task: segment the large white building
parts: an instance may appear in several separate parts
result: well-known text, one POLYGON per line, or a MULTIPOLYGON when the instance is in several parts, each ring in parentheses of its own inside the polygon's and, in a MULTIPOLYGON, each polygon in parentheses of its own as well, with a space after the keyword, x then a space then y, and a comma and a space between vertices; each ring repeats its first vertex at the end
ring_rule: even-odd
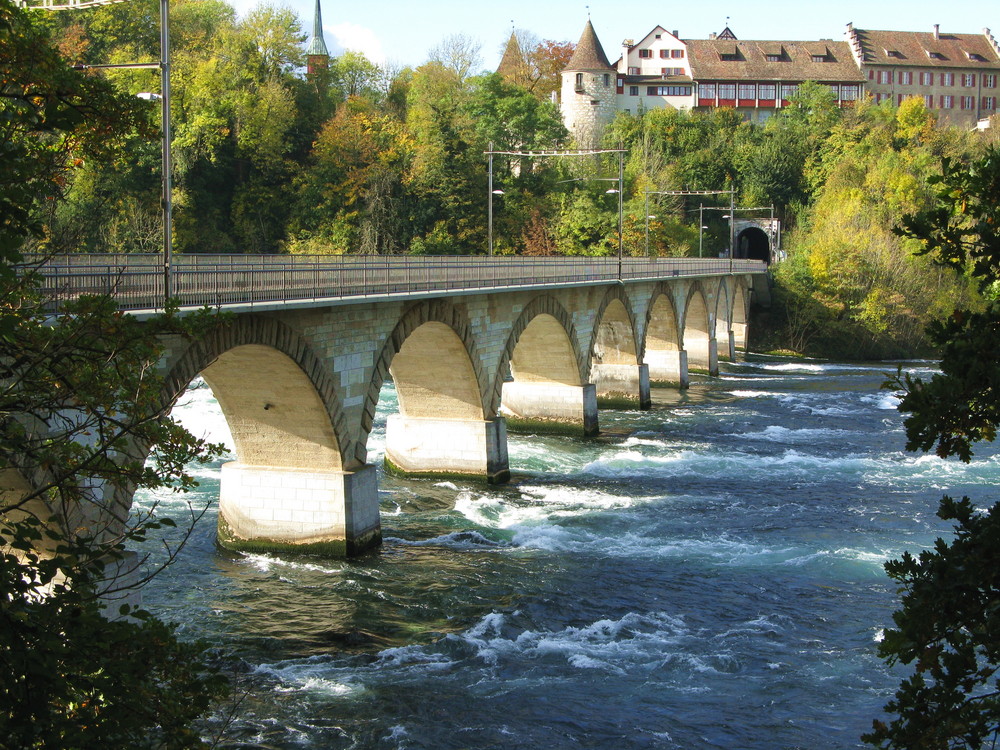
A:
POLYGON ((637 113, 657 107, 684 110, 732 107, 748 121, 762 122, 787 104, 803 81, 813 81, 830 87, 839 106, 851 106, 870 92, 878 101, 892 97, 896 104, 908 96, 921 96, 943 123, 974 127, 978 119, 995 113, 997 105, 997 82, 1000 77, 1000 47, 987 28, 980 34, 947 34, 935 29, 929 33, 865 31, 848 24, 846 41, 739 41, 729 28, 707 40, 686 40, 658 25, 639 41, 624 40, 618 61, 610 63, 593 27, 588 20, 577 48, 562 75, 561 107, 565 124, 581 147, 597 146, 604 128, 618 112, 637 113))

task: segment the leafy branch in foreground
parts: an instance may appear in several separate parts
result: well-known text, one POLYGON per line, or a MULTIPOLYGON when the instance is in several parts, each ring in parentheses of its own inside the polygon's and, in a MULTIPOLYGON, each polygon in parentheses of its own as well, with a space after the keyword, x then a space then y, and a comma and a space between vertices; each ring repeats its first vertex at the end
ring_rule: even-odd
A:
MULTIPOLYGON (((101 158, 114 152, 123 135, 140 127, 130 98, 118 95, 106 81, 71 70, 30 15, 0 0, 0 739, 9 748, 202 747, 195 721, 226 692, 226 679, 211 663, 205 644, 180 642, 172 627, 124 603, 112 621, 112 603, 126 601, 154 572, 145 574, 126 547, 175 522, 159 516, 156 507, 133 513, 130 501, 135 489, 184 491, 196 485, 186 465, 212 459, 222 448, 196 438, 169 417, 171 399, 158 373, 165 337, 193 339, 218 322, 207 313, 182 318, 172 311, 144 323, 120 312, 109 297, 82 297, 55 311, 41 297, 36 276, 19 255, 24 242, 42 231, 37 216, 47 202, 59 200, 69 176, 85 157, 101 158)), ((203 511, 193 508, 180 542, 203 511)), ((177 553, 178 541, 167 548, 167 562, 177 553)))
MULTIPOLYGON (((938 539, 932 549, 888 562, 884 568, 903 593, 900 609, 893 614, 895 627, 887 630, 878 652, 890 664, 912 664, 913 672, 901 684, 885 711, 896 716, 889 722, 876 720, 864 740, 883 749, 945 750, 994 746, 1000 736, 1000 525, 1000 502, 983 513, 966 496, 959 501, 944 496, 937 515, 956 524, 952 540, 938 539)), ((975 442, 995 440, 1000 414, 1000 310, 995 294, 1000 271, 1000 152, 990 147, 983 158, 970 165, 944 161, 943 174, 932 181, 939 187, 935 206, 922 213, 904 218, 898 233, 921 241, 923 254, 974 279, 987 299, 984 310, 956 309, 946 321, 930 326, 929 335, 942 352, 940 371, 928 381, 902 373, 885 385, 904 390, 899 409, 909 414, 905 422, 908 450, 934 450, 941 457, 955 456, 968 464, 975 442)))

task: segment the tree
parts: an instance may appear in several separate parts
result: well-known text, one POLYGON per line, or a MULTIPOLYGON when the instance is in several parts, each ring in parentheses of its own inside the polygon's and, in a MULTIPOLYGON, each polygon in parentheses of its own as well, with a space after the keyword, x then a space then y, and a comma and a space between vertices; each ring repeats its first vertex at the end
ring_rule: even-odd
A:
POLYGON ((39 294, 36 277, 23 264, 19 249, 28 237, 41 231, 35 216, 41 204, 59 198, 62 185, 84 155, 112 156, 124 133, 136 124, 130 98, 117 95, 106 81, 70 70, 29 15, 0 0, 0 359, 0 736, 5 747, 27 748, 157 747, 184 748, 204 746, 191 724, 225 691, 225 679, 207 663, 205 645, 179 642, 172 627, 127 606, 109 612, 109 601, 141 585, 143 576, 130 567, 125 545, 173 523, 154 514, 130 515, 127 499, 135 488, 186 490, 196 483, 185 467, 190 461, 209 460, 219 449, 195 438, 167 416, 170 398, 156 374, 163 336, 197 336, 208 322, 202 315, 183 320, 171 313, 144 324, 120 313, 109 297, 81 298, 57 312, 39 294), (132 617, 109 620, 107 614, 132 617))
MULTIPOLYGON (((952 540, 938 539, 932 549, 886 563, 887 572, 903 591, 902 606, 893 616, 895 627, 887 631, 879 651, 889 664, 913 664, 913 673, 903 681, 886 710, 896 716, 888 723, 876 720, 865 741, 882 748, 925 748, 930 750, 992 746, 1000 739, 1000 513, 1000 502, 982 513, 967 496, 958 501, 944 497, 937 515, 957 523, 952 540)), ((990 146, 983 158, 970 165, 945 159, 942 174, 930 181, 939 188, 933 207, 903 219, 898 233, 921 242, 921 251, 939 263, 974 277, 987 300, 983 310, 957 309, 946 320, 930 325, 929 336, 942 349, 941 372, 928 380, 900 375, 889 384, 905 390, 899 409, 909 414, 905 422, 908 450, 930 450, 968 462, 975 442, 994 440, 1000 417, 1000 303, 996 295, 1000 274, 1000 150, 990 146)))
POLYGON ((482 66, 481 44, 471 37, 464 34, 453 34, 446 37, 436 46, 430 50, 428 61, 432 63, 439 63, 454 74, 462 81, 476 73, 478 68, 482 66))

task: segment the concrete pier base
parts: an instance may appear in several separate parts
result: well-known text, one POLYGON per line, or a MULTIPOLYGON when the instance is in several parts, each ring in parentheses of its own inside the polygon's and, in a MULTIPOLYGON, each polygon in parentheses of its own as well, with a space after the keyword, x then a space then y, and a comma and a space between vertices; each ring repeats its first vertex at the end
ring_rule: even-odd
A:
POLYGON ((645 364, 636 365, 618 364, 593 364, 591 371, 591 376, 595 386, 599 406, 647 409, 651 407, 649 366, 645 364))
POLYGON ((226 548, 253 551, 295 551, 340 556, 355 555, 381 543, 376 471, 374 466, 367 465, 353 472, 311 470, 279 467, 244 465, 237 462, 223 464, 219 503, 218 542, 226 548))
POLYGON ((674 385, 680 388, 688 388, 690 381, 688 367, 688 355, 686 351, 678 350, 665 350, 653 351, 647 350, 645 357, 649 370, 649 377, 651 382, 667 385, 674 385))
POLYGON ((501 398, 501 410, 514 426, 532 430, 592 436, 599 433, 596 388, 592 383, 576 386, 555 383, 514 381, 503 383, 501 398))
POLYGON ((719 372, 718 342, 716 338, 712 338, 708 340, 700 342, 700 346, 695 345, 688 351, 691 370, 706 373, 712 376, 717 376, 719 372))
POLYGON ((439 477, 456 475, 479 477, 490 483, 502 483, 510 480, 505 421, 501 419, 483 421, 416 418, 396 414, 389 417, 386 429, 386 466, 388 470, 406 475, 439 477))

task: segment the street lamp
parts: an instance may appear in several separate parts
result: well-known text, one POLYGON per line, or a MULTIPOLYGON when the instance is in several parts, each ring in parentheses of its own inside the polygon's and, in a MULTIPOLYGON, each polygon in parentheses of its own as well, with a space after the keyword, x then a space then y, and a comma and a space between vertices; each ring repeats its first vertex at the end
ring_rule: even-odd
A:
MULTIPOLYGON (((79 64, 72 66, 75 70, 96 69, 159 69, 161 76, 161 94, 146 92, 136 94, 140 98, 151 101, 159 99, 161 103, 162 137, 162 185, 161 202, 163 226, 163 265, 164 309, 173 294, 171 267, 172 263, 172 216, 170 88, 169 37, 168 21, 169 17, 169 0, 159 0, 160 16, 160 62, 152 63, 96 64, 95 65, 79 64)), ((41 6, 45 9, 54 11, 104 5, 116 0, 86 0, 85 2, 61 4, 53 3, 41 6)))
POLYGON ((699 258, 703 257, 703 231, 709 228, 708 226, 704 225, 700 225, 699 230, 699 258))
POLYGON ((657 218, 656 215, 652 215, 648 214, 648 193, 646 198, 647 204, 647 212, 645 215, 645 253, 648 258, 650 254, 649 249, 649 221, 657 218))

